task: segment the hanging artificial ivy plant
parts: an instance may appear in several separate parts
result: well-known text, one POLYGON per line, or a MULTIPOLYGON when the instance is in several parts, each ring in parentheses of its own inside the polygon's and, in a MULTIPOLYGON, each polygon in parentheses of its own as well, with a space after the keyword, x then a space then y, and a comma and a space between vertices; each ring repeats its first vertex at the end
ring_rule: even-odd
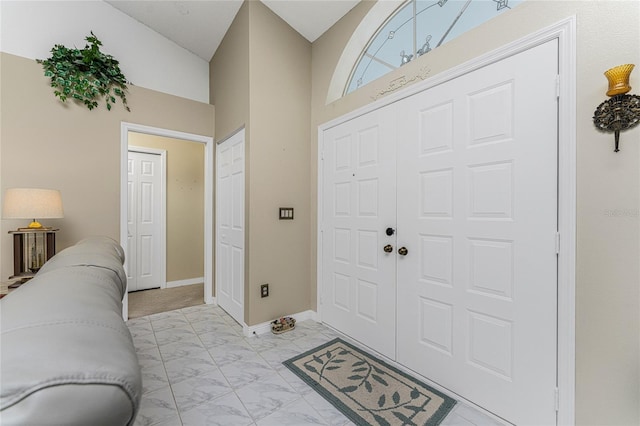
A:
POLYGON ((111 110, 112 104, 116 103, 116 96, 120 98, 126 110, 130 111, 126 100, 127 81, 119 67, 119 62, 112 57, 101 52, 99 48, 103 43, 91 31, 91 35, 84 39, 90 44, 85 45, 84 49, 68 48, 62 45, 55 45, 51 50, 52 57, 45 60, 37 60, 44 68, 44 75, 51 78, 51 85, 54 89, 54 95, 64 103, 69 97, 82 103, 90 110, 98 106, 98 101, 101 97, 105 98, 107 110, 111 110))

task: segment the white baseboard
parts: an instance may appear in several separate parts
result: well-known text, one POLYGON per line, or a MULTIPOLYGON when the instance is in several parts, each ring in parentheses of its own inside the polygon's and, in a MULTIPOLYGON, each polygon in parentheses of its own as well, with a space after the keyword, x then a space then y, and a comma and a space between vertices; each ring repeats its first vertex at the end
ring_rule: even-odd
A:
POLYGON ((199 278, 194 278, 182 280, 178 280, 169 282, 166 283, 166 288, 172 288, 182 286, 197 284, 203 283, 204 281, 204 277, 197 277, 199 278))
POLYGON ((212 298, 206 298, 205 300, 205 304, 216 305, 217 305, 217 298, 214 296, 210 297, 212 298))
MULTIPOLYGON (((271 320, 257 325, 251 326, 244 325, 243 330, 244 335, 248 337, 262 334, 267 333, 271 331, 271 320)), ((298 322, 310 319, 316 321, 317 321, 317 313, 311 310, 307 310, 296 314, 286 315, 294 318, 298 322)))

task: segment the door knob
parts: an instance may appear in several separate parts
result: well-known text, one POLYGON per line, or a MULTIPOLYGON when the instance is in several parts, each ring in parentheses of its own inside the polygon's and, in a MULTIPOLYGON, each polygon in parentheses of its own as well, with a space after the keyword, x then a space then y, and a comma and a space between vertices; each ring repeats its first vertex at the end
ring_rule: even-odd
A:
POLYGON ((408 254, 408 249, 406 247, 402 247, 398 249, 398 254, 404 256, 408 254))
POLYGON ((395 230, 393 228, 389 227, 386 230, 386 235, 388 236, 392 236, 395 232, 395 230))
POLYGON ((384 246, 383 250, 387 253, 391 253, 393 251, 393 247, 392 246, 388 244, 389 245, 384 246))

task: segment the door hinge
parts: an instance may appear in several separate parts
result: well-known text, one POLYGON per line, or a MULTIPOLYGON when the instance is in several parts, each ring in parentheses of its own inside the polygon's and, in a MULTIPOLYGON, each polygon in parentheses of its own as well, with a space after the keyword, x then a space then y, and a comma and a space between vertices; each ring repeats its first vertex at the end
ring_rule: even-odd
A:
POLYGON ((560 407, 560 403, 559 390, 558 388, 555 388, 555 411, 558 412, 560 407))
POLYGON ((556 96, 559 100, 560 96, 560 77, 558 74, 556 77, 556 96))
POLYGON ((555 250, 556 254, 559 254, 560 252, 560 233, 558 232, 556 232, 555 237, 555 250))

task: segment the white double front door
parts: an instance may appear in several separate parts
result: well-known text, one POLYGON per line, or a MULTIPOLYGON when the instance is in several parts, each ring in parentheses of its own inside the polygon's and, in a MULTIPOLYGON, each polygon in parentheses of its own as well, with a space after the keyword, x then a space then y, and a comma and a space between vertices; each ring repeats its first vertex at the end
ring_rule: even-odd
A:
POLYGON ((556 419, 557 291, 557 44, 554 40, 434 87, 326 130, 323 136, 322 253, 321 312, 323 321, 384 355, 515 424, 554 424, 556 419))

